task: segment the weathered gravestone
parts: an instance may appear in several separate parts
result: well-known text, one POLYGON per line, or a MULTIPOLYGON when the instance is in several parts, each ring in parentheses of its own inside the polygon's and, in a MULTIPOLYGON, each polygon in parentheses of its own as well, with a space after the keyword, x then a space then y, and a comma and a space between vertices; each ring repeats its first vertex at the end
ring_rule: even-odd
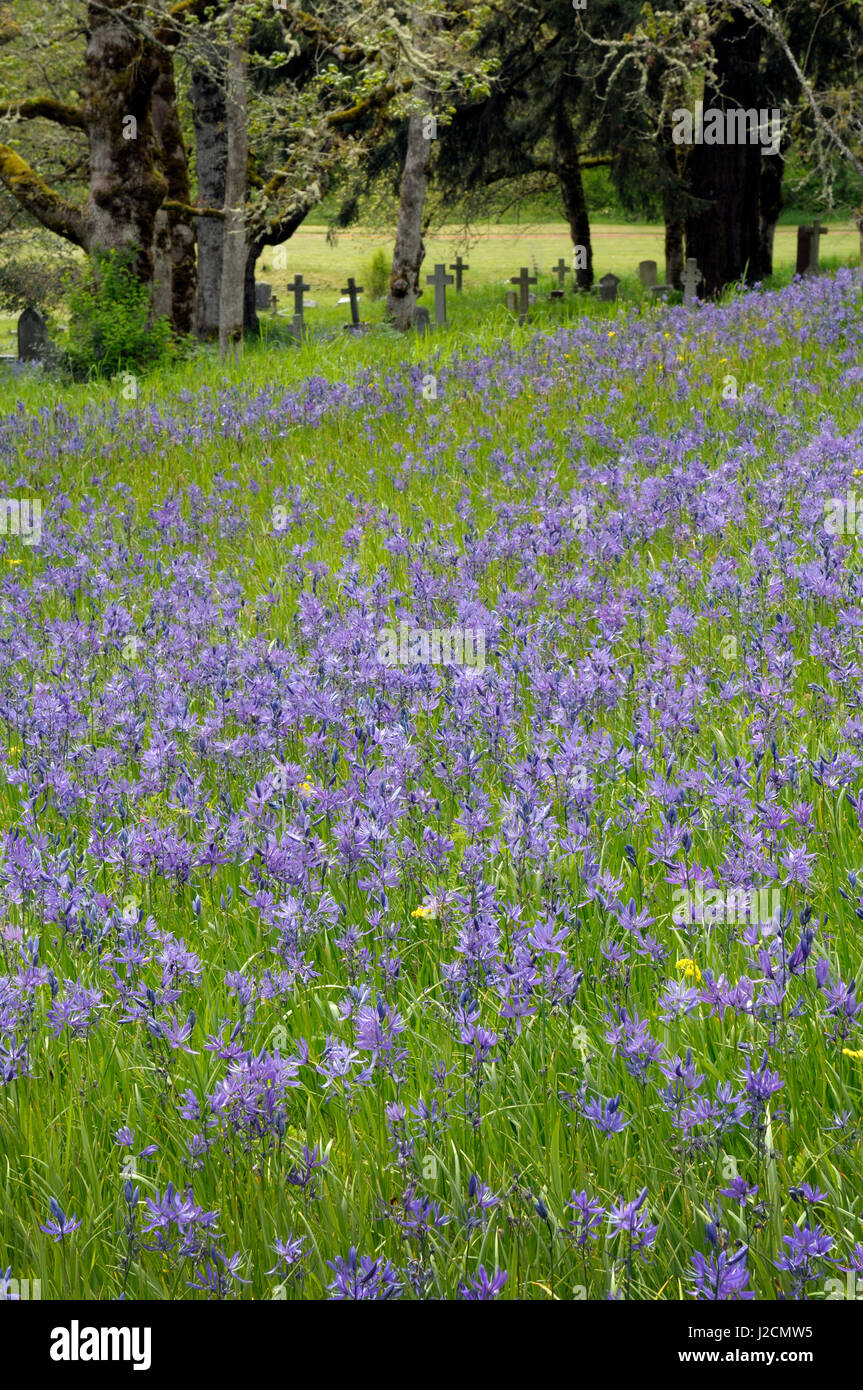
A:
POLYGON ((509 312, 518 313, 519 299, 517 291, 513 290, 506 290, 506 307, 509 312))
MULTIPOLYGON (((364 288, 357 285, 354 277, 349 277, 347 287, 341 290, 342 296, 346 296, 350 303, 351 313, 351 323, 344 326, 346 331, 351 331, 357 333, 361 332, 366 326, 361 323, 359 311, 358 296, 364 292, 364 288)), ((340 302, 345 302, 343 298, 340 302)))
POLYGON ((455 271, 456 283, 456 292, 462 292, 462 277, 464 272, 470 269, 469 265, 463 262, 461 255, 457 254, 456 262, 449 265, 449 269, 455 271))
POLYGON ((431 332, 431 327, 429 310, 425 306, 415 305, 412 312, 412 326, 420 337, 424 338, 427 334, 431 332))
POLYGON ((301 274, 297 274, 288 287, 294 298, 294 310, 292 322, 292 328, 294 335, 301 340, 305 334, 304 307, 304 293, 310 289, 309 285, 305 284, 301 274))
POLYGON ((552 269, 552 274, 556 274, 558 279, 558 287, 550 292, 550 299, 560 299, 564 297, 567 267, 565 260, 561 257, 556 265, 552 269))
POLYGON ((653 297, 661 297, 667 295, 672 289, 671 284, 659 284, 657 262, 653 260, 646 260, 639 263, 638 270, 639 279, 642 287, 653 297))
POLYGON ((20 316, 17 324, 18 348, 18 360, 22 362, 38 362, 46 360, 50 352, 50 342, 46 323, 41 314, 34 308, 28 306, 20 316))
POLYGON ((531 300, 529 286, 537 283, 537 276, 530 276, 528 267, 522 267, 518 275, 511 278, 510 283, 518 286, 519 294, 519 323, 522 324, 526 322, 529 307, 531 300))
POLYGON ((447 274, 447 266, 442 263, 436 263, 434 275, 426 275, 426 283, 434 288, 435 322, 438 327, 446 324, 446 286, 454 284, 454 277, 447 274))
POLYGON ((684 304, 691 304, 695 302, 697 295, 697 290, 704 277, 698 268, 695 258, 687 258, 682 279, 683 297, 684 304))
POLYGON ((255 307, 259 310, 266 310, 271 307, 272 295, 272 286, 265 282, 255 282, 255 307))
POLYGON ((797 231, 797 250, 796 273, 802 276, 813 275, 819 273, 820 237, 828 234, 828 229, 821 226, 817 219, 812 225, 799 225, 797 231))
POLYGON ((617 297, 617 292, 620 281, 620 278, 609 272, 600 279, 598 289, 598 298, 602 301, 615 301, 617 297))

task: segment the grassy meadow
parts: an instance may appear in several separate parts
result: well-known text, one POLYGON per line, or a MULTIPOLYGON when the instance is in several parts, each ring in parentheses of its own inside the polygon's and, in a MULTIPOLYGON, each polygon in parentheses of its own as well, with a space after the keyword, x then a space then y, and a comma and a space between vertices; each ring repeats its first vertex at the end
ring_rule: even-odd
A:
MULTIPOLYGON (((542 300, 523 327, 506 314, 500 280, 526 263, 548 269, 569 248, 561 227, 498 230, 463 250, 472 268, 447 328, 422 341, 385 333, 287 345, 273 327, 227 371, 204 351, 134 383, 62 385, 39 374, 0 375, 0 453, 7 522, 0 547, 0 1276, 39 1285, 42 1299, 639 1299, 839 1297, 863 1266, 863 1013, 855 991, 863 953, 863 575, 854 519, 863 463, 863 295, 855 237, 834 227, 823 248, 833 273, 792 283, 793 229, 778 230, 776 285, 691 309, 645 301, 634 280, 639 259, 663 256, 656 228, 597 227, 595 269, 627 274, 618 303, 542 300), (435 665, 429 633, 471 634, 474 659, 435 665), (395 660, 383 655, 387 631, 412 635, 395 660)), ((300 268, 319 296, 324 327, 348 318, 326 302, 378 243, 301 230, 273 284, 300 268)), ((428 245, 428 266, 459 248, 446 236, 428 245)))

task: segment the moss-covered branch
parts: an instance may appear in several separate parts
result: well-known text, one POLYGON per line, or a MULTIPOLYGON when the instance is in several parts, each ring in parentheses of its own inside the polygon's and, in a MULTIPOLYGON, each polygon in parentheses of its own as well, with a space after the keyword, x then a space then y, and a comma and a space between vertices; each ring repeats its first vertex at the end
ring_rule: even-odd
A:
POLYGON ((85 217, 82 209, 68 202, 47 185, 16 151, 7 145, 0 143, 0 180, 17 202, 47 229, 87 250, 87 238, 85 217))
POLYGON ((46 119, 68 128, 86 129, 86 114, 83 106, 66 104, 49 97, 40 97, 0 106, 0 119, 9 119, 17 117, 24 119, 46 119))

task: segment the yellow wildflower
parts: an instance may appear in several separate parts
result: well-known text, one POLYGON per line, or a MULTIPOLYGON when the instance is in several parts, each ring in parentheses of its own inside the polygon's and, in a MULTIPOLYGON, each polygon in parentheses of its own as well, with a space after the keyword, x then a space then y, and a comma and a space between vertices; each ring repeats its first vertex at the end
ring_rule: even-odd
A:
POLYGON ((685 979, 693 979, 696 983, 700 983, 702 979, 702 973, 694 959, 686 958, 681 958, 676 961, 676 969, 681 972, 685 979))
POLYGON ((854 1060, 863 1061, 863 1049, 853 1050, 846 1048, 842 1048, 842 1054, 851 1058, 854 1060))

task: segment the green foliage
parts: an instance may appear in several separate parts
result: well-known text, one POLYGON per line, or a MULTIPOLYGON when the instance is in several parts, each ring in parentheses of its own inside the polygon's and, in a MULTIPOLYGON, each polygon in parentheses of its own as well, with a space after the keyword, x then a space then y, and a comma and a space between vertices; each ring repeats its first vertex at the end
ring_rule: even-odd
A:
POLYGON ((28 231, 23 234, 12 234, 4 237, 0 257, 0 310, 17 315, 27 308, 35 308, 47 316, 57 311, 69 283, 74 283, 78 270, 71 252, 53 236, 28 231))
POLYGON ((391 268, 391 260, 384 249, 378 249, 375 253, 363 272, 363 283, 367 294, 373 299, 381 299, 387 294, 391 268))
POLYGON ((64 346, 66 363, 75 379, 112 376, 123 370, 143 370, 165 360, 171 352, 171 329, 167 318, 151 318, 149 288, 137 278, 132 269, 136 251, 132 248, 124 252, 96 252, 89 261, 82 283, 70 294, 70 320, 68 336, 64 346))

